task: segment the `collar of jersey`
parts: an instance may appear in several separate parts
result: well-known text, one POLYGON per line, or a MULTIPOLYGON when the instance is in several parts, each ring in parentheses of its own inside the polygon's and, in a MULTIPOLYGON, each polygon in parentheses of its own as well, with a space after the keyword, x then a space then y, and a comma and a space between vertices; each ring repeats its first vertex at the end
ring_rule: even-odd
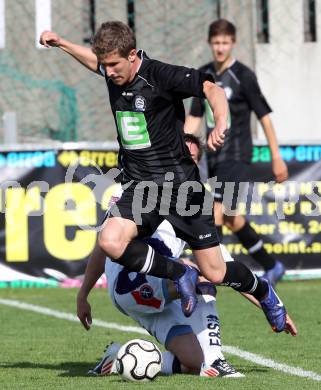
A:
POLYGON ((143 65, 145 59, 149 59, 149 58, 145 52, 144 50, 140 49, 137 50, 137 55, 141 60, 140 66, 139 67, 136 72, 136 75, 140 73, 139 72, 141 69, 143 65))
POLYGON ((213 62, 213 66, 215 71, 215 75, 220 76, 230 69, 231 69, 234 64, 235 64, 237 60, 234 58, 233 58, 231 63, 227 68, 226 67, 222 73, 217 73, 213 62))
POLYGON ((137 55, 141 60, 145 59, 149 59, 149 58, 146 53, 143 49, 138 49, 137 51, 137 55))
POLYGON ((134 79, 127 85, 127 87, 134 84, 136 80, 137 76, 142 70, 145 64, 145 61, 143 60, 149 59, 149 58, 144 50, 140 49, 137 50, 137 55, 141 60, 140 66, 139 67, 136 72, 134 79))

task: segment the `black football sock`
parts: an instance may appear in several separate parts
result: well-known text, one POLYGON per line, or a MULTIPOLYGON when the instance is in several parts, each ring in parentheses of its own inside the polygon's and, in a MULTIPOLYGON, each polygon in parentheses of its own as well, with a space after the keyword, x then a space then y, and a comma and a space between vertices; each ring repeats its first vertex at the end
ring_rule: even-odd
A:
POLYGON ((243 264, 237 261, 231 262, 226 262, 226 273, 223 280, 223 284, 231 287, 237 291, 242 292, 248 293, 252 295, 257 299, 261 301, 268 291, 268 287, 267 283, 258 278, 243 264))
POLYGON ((134 240, 129 243, 124 252, 119 258, 114 261, 124 266, 128 270, 132 272, 137 272, 151 275, 156 277, 176 280, 184 274, 186 269, 184 265, 159 254, 150 246, 139 240, 134 240))
POLYGON ((219 242, 222 242, 222 225, 215 225, 217 233, 219 240, 219 242))
POLYGON ((238 231, 234 233, 238 238, 242 245, 247 249, 250 256, 263 267, 266 271, 274 267, 276 263, 274 258, 266 252, 263 243, 262 239, 260 237, 246 220, 245 225, 238 231))

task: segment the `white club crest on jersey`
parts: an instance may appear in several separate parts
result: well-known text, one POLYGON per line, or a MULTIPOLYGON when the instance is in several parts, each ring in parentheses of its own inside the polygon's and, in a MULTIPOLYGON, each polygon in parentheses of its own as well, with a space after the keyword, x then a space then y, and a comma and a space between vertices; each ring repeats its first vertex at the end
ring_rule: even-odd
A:
POLYGON ((141 112, 145 111, 146 107, 146 100, 143 96, 137 95, 139 96, 135 96, 134 101, 134 109, 141 112))

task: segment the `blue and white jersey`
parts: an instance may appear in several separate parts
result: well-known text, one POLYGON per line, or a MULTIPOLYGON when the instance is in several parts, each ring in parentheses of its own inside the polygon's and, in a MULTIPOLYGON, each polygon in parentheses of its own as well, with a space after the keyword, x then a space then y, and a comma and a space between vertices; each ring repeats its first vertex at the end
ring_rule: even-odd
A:
MULTIPOLYGON (((133 272, 128 272, 124 267, 117 263, 113 262, 108 257, 106 260, 105 269, 109 293, 114 304, 126 314, 133 311, 137 311, 137 313, 149 313, 162 312, 165 304, 168 299, 167 292, 166 281, 152 276, 133 272)), ((154 249, 165 256, 175 259, 179 258, 185 246, 185 242, 177 238, 171 224, 165 219, 159 226, 148 242, 154 249)))
MULTIPOLYGON (((116 307, 126 314, 133 317, 133 313, 137 313, 137 317, 143 314, 149 314, 162 312, 168 299, 167 286, 167 281, 153 276, 134 272, 129 272, 121 265, 106 258, 105 269, 109 293, 113 302, 116 307)), ((171 224, 165 219, 158 227, 152 236, 146 240, 156 251, 163 255, 176 260, 180 257, 186 244, 184 241, 177 237, 171 224)), ((223 257, 226 262, 233 260, 224 246, 220 245, 223 257)), ((120 186, 114 193, 111 202, 114 203, 121 197, 122 191, 120 186)))

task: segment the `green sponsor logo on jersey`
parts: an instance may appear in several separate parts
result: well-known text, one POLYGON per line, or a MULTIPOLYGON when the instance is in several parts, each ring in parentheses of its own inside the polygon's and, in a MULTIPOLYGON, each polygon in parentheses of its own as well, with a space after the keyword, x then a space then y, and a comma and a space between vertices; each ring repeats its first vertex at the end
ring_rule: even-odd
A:
MULTIPOLYGON (((205 113, 206 123, 208 128, 214 128, 215 126, 215 121, 214 117, 213 112, 207 100, 205 98, 205 113)), ((231 120, 230 109, 228 113, 227 124, 227 125, 229 129, 231 125, 231 120)))
POLYGON ((126 149, 132 149, 130 150, 147 148, 151 146, 149 134, 147 128, 147 123, 145 118, 144 113, 139 112, 121 111, 117 111, 116 114, 117 123, 120 135, 122 146, 126 149))
POLYGON ((215 123, 213 113, 211 108, 207 100, 205 100, 205 114, 207 127, 212 128, 216 127, 215 126, 215 123))

